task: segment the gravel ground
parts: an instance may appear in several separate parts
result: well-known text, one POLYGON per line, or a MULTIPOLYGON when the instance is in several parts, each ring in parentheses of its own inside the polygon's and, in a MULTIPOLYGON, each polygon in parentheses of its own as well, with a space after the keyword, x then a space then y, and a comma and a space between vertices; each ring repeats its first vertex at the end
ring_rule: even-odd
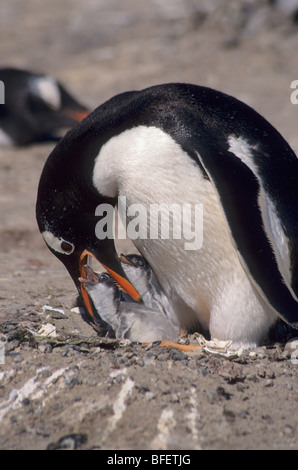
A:
MULTIPOLYGON (((52 449, 56 448, 154 450, 245 449, 298 449, 298 353, 298 343, 277 344, 229 357, 204 350, 184 353, 155 345, 147 347, 100 337, 74 308, 76 298, 74 287, 64 268, 47 250, 36 227, 34 208, 39 175, 53 144, 44 144, 18 148, 0 149, 0 340, 5 352, 4 364, 0 364, 0 449, 52 449)), ((291 82, 298 78, 296 57, 298 34, 296 12, 284 9, 289 2, 243 1, 197 1, 151 0, 53 1, 42 4, 36 1, 2 0, 0 20, 0 46, 1 66, 12 65, 49 73, 59 79, 82 101, 92 108, 118 92, 170 81, 183 81, 210 86, 234 95, 257 109, 275 125, 297 152, 298 148, 297 120, 298 107, 291 103, 291 82)), ((199 338, 194 335, 185 340, 196 344, 199 338)))

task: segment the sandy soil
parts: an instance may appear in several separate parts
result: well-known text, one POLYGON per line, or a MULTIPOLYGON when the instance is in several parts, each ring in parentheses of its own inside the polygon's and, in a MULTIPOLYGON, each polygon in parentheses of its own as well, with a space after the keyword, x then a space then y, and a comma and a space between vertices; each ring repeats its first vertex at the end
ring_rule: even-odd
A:
MULTIPOLYGON (((42 241, 35 222, 34 209, 39 175, 53 144, 0 149, 0 339, 6 353, 4 364, 0 364, 0 449, 45 449, 49 448, 193 450, 198 449, 298 449, 298 393, 296 347, 292 343, 243 352, 240 356, 228 358, 205 351, 185 353, 154 346, 147 348, 100 337, 72 308, 76 299, 74 287, 64 268, 50 253, 42 241)), ((39 1, 4 0, 1 5, 0 28, 0 49, 1 65, 13 65, 50 73, 60 79, 80 100, 93 108, 118 92, 170 81, 183 81, 210 86, 234 95, 256 108, 276 126, 297 152, 298 148, 297 122, 298 107, 291 103, 291 81, 298 79, 296 60, 298 29, 293 16, 266 1, 193 1, 155 0, 50 1, 41 6, 39 1)))

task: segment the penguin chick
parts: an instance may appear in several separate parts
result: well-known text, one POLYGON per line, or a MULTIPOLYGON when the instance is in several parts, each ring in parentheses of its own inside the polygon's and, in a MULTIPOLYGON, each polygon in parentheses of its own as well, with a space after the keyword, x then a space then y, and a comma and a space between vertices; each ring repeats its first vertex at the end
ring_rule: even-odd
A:
MULTIPOLYGON (((141 255, 135 254, 129 254, 125 255, 121 253, 119 255, 119 260, 121 261, 123 269, 128 278, 131 282, 136 288, 142 297, 150 290, 152 293, 153 288, 152 281, 155 276, 146 260, 141 255)), ((155 277, 157 287, 157 289, 159 285, 155 277)), ((146 304, 145 300, 143 299, 145 304, 146 304)))
POLYGON ((85 288, 89 295, 98 314, 102 320, 112 327, 118 339, 125 338, 137 342, 150 342, 166 340, 171 341, 177 341, 179 334, 178 326, 174 325, 163 313, 143 305, 131 302, 121 301, 121 294, 113 279, 108 273, 96 274, 88 265, 84 266, 86 278, 79 278, 80 282, 83 283, 85 288))
POLYGON ((107 273, 95 273, 88 265, 84 265, 84 269, 86 276, 85 278, 80 277, 79 280, 84 286, 91 298, 99 318, 96 318, 96 321, 101 324, 102 320, 116 332, 119 325, 117 314, 117 306, 120 301, 121 293, 112 277, 107 273))
POLYGON ((157 279, 153 271, 147 261, 141 255, 133 254, 129 254, 125 255, 121 253, 119 256, 123 269, 129 280, 133 284, 140 294, 145 305, 153 309, 158 310, 164 314, 174 323, 178 325, 178 321, 174 312, 169 302, 167 297, 163 292, 157 279))

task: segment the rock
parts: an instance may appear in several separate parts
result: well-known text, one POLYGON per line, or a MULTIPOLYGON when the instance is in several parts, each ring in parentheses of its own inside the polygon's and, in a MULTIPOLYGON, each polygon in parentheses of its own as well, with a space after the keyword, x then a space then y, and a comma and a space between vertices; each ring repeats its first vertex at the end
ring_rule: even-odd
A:
POLYGON ((224 408, 223 411, 223 415, 227 421, 231 423, 235 421, 236 415, 234 411, 228 408, 224 408))
POLYGON ((82 445, 87 443, 88 439, 87 434, 75 433, 71 434, 61 437, 57 442, 51 443, 47 446, 47 450, 76 450, 82 445))
POLYGON ((264 384, 265 387, 272 387, 274 384, 273 380, 271 379, 267 379, 264 384))
POLYGON ((173 348, 170 352, 170 357, 175 361, 184 361, 182 360, 188 361, 189 359, 189 358, 186 354, 181 351, 174 349, 173 348))
POLYGON ((39 351, 43 353, 51 353, 53 349, 50 343, 49 343, 45 341, 46 342, 43 342, 39 343, 38 348, 39 351))
POLYGON ((65 383, 68 387, 70 389, 71 389, 76 385, 81 383, 79 376, 79 372, 76 370, 69 370, 65 373, 64 377, 65 383))

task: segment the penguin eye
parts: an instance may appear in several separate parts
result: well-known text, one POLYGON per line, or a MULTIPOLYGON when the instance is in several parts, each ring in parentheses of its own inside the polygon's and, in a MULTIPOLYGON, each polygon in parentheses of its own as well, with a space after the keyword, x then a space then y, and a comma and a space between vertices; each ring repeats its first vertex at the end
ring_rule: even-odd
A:
POLYGON ((61 249, 67 254, 71 254, 74 249, 74 247, 71 243, 64 241, 62 241, 61 244, 61 249))
POLYGON ((68 255, 69 255, 74 251, 75 247, 72 243, 65 241, 62 237, 58 237, 54 235, 51 231, 46 230, 42 232, 43 237, 45 241, 50 248, 56 252, 61 253, 68 255))

